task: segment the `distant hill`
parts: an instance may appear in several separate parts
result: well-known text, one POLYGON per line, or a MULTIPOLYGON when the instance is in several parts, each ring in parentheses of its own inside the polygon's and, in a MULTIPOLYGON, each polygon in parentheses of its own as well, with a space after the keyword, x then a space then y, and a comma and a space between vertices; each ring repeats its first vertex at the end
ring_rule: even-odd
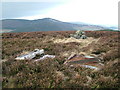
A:
POLYGON ((118 30, 118 27, 112 26, 114 27, 108 27, 109 29, 118 30))
POLYGON ((105 29, 103 30, 97 30, 100 31, 109 31, 120 32, 119 30, 111 29, 105 29))
POLYGON ((118 26, 116 25, 103 25, 101 24, 97 25, 88 23, 80 22, 71 22, 71 23, 84 25, 90 25, 101 26, 109 30, 118 30, 118 26))
POLYGON ((79 30, 77 29, 84 30, 101 30, 105 29, 104 27, 96 25, 80 24, 71 23, 67 22, 64 22, 50 18, 42 18, 44 19, 32 20, 16 19, 6 19, 2 20, 2 29, 5 30, 11 30, 11 32, 26 32, 41 31, 62 31, 75 30, 79 30))

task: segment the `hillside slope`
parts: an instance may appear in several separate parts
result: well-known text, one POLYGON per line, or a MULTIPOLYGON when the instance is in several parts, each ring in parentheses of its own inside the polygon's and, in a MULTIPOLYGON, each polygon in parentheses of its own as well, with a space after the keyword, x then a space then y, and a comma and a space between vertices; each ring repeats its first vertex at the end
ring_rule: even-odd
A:
POLYGON ((106 28, 100 26, 94 25, 80 24, 76 24, 65 22, 64 22, 50 18, 42 18, 44 19, 32 20, 16 19, 8 19, 2 20, 2 29, 5 30, 3 29, 14 30, 11 32, 26 32, 41 31, 61 31, 76 30, 80 29, 83 30, 101 30, 106 28))

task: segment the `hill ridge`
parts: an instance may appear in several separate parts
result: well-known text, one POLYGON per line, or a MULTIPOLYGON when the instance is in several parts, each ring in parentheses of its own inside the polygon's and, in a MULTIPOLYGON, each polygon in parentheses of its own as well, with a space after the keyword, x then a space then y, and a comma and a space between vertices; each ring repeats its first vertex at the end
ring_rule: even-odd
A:
POLYGON ((100 30, 105 29, 105 28, 101 26, 82 24, 78 24, 67 22, 60 21, 55 19, 49 18, 44 18, 40 19, 33 20, 19 19, 6 19, 2 20, 2 29, 5 30, 3 29, 14 30, 11 32, 26 32, 41 31, 61 31, 80 30, 78 29, 83 30, 100 30))

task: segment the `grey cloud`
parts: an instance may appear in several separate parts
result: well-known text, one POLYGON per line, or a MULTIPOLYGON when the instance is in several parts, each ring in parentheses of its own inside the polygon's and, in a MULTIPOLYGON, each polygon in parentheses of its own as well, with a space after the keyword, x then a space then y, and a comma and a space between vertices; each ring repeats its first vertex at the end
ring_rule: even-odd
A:
POLYGON ((48 9, 56 7, 56 6, 61 4, 62 3, 52 2, 3 2, 2 5, 2 18, 5 19, 18 18, 16 17, 30 16, 38 14, 42 14, 46 12, 47 12, 48 9))

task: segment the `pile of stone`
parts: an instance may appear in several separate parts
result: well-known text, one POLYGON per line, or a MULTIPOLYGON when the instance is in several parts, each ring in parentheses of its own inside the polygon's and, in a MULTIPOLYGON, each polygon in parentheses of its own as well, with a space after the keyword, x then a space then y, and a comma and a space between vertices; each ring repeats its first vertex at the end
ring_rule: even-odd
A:
POLYGON ((70 37, 73 37, 77 39, 87 39, 87 36, 84 34, 86 33, 80 30, 79 30, 74 33, 76 34, 70 34, 70 37))

